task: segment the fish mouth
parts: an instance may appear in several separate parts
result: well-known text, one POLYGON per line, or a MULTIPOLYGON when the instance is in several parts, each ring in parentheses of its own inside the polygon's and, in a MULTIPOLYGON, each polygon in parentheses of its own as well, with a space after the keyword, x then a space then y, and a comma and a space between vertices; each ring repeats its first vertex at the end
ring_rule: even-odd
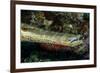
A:
POLYGON ((82 38, 81 40, 82 36, 80 35, 79 35, 72 37, 68 38, 67 42, 69 42, 69 46, 74 47, 82 44, 83 42, 82 38))

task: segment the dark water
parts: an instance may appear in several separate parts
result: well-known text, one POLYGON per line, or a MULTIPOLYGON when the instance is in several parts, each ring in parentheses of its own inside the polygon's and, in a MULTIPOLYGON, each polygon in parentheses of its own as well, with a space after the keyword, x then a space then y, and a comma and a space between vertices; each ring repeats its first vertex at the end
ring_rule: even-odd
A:
POLYGON ((89 59, 89 58, 84 56, 84 54, 82 55, 76 53, 71 51, 63 51, 65 50, 55 52, 54 50, 54 52, 52 51, 53 52, 49 51, 43 49, 45 48, 40 47, 40 43, 35 43, 26 41, 22 41, 21 44, 21 62, 38 62, 53 61, 60 61, 75 60, 80 60, 89 59))

